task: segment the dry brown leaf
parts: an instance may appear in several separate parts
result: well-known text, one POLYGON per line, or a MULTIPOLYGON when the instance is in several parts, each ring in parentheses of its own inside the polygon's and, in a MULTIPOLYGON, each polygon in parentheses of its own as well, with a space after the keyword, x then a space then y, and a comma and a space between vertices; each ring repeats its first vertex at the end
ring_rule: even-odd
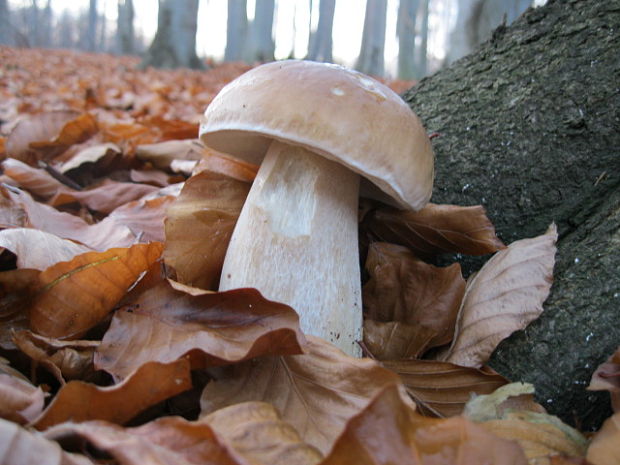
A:
POLYGON ((16 346, 36 363, 51 372, 62 385, 66 380, 85 379, 94 373, 93 358, 95 350, 99 346, 99 341, 84 340, 72 341, 61 341, 56 339, 48 338, 35 334, 30 331, 24 330, 15 333, 13 337, 16 346))
POLYGON ((587 451, 586 459, 594 465, 617 465, 620 461, 620 413, 615 413, 612 417, 608 418, 603 424, 601 428, 594 436, 587 451))
POLYGON ((45 437, 62 442, 72 439, 77 436, 86 440, 98 449, 106 452, 123 465, 260 465, 247 462, 230 447, 206 424, 191 422, 179 417, 164 417, 138 427, 125 428, 102 421, 89 421, 78 424, 72 423, 60 424, 45 431, 45 437))
POLYGON ((31 142, 29 147, 39 150, 53 149, 57 147, 66 147, 83 142, 97 132, 98 128, 96 120, 91 114, 84 113, 69 121, 64 124, 55 138, 51 141, 45 140, 31 142))
POLYGON ((13 350, 16 348, 12 340, 13 332, 18 330, 27 329, 29 325, 27 314, 27 310, 33 296, 38 288, 40 271, 31 269, 19 269, 2 272, 0 274, 0 322, 0 347, 6 350, 13 350))
POLYGON ((466 207, 451 205, 429 204, 419 212, 407 211, 401 211, 384 207, 376 210, 369 215, 364 225, 378 240, 407 246, 418 256, 422 258, 430 258, 439 254, 450 252, 472 255, 482 255, 492 253, 504 248, 503 243, 496 237, 494 227, 487 217, 484 209, 481 205, 466 207))
POLYGON ((95 464, 84 456, 65 452, 61 448, 56 442, 46 439, 39 433, 25 429, 14 423, 0 419, 0 464, 5 465, 92 465, 95 464))
POLYGON ((238 180, 252 183, 258 170, 258 166, 249 163, 237 158, 234 158, 223 153, 215 150, 209 147, 203 146, 203 156, 196 168, 196 173, 205 170, 225 175, 238 180))
POLYGON ((10 133, 6 143, 6 150, 8 156, 32 165, 37 160, 42 158, 42 155, 37 153, 30 145, 35 142, 48 142, 53 140, 67 123, 80 115, 76 111, 56 111, 40 113, 35 115, 30 115, 19 122, 10 133))
POLYGON ((132 182, 137 183, 143 183, 161 187, 167 186, 171 184, 184 181, 184 177, 180 176, 171 176, 163 171, 154 169, 148 170, 138 170, 132 169, 129 174, 132 182))
POLYGON ((91 251, 88 247, 76 243, 45 232, 29 228, 13 228, 0 231, 0 247, 4 247, 14 253, 17 257, 17 267, 43 270, 58 262, 71 260, 75 256, 91 251))
POLYGON ((45 394, 40 388, 33 385, 27 381, 18 377, 3 373, 0 373, 0 417, 21 424, 25 424, 33 420, 42 412, 44 405, 45 394))
POLYGON ((4 173, 18 183, 18 185, 36 196, 46 199, 53 196, 57 191, 65 186, 54 178, 44 170, 35 168, 21 161, 12 158, 8 158, 2 162, 2 166, 4 173))
POLYGON ((487 262, 479 272, 469 279, 457 322, 454 341, 444 360, 462 366, 480 367, 485 363, 500 342, 514 332, 524 328, 543 311, 543 303, 548 296, 553 278, 554 259, 556 250, 557 232, 555 225, 551 225, 545 234, 531 239, 523 239, 510 244, 508 248, 497 253, 487 262))
POLYGON ((392 360, 381 362, 385 367, 399 374, 408 392, 422 411, 440 417, 447 417, 459 415, 463 412, 466 403, 475 395, 490 394, 500 387, 508 383, 506 379, 489 368, 478 369, 458 366, 450 363, 427 360, 392 360))
POLYGON ((427 264, 419 260, 405 247, 384 243, 372 243, 369 247, 366 268, 370 275, 370 280, 363 286, 363 299, 366 317, 378 321, 397 321, 415 325, 422 325, 436 332, 430 345, 435 346, 446 344, 451 341, 458 310, 464 295, 465 285, 459 264, 454 264, 448 267, 442 268, 427 264))
POLYGON ((80 381, 71 381, 62 387, 49 405, 37 419, 33 422, 32 426, 39 430, 43 430, 66 421, 80 422, 92 420, 104 420, 119 424, 126 423, 146 408, 191 388, 192 386, 189 361, 185 359, 180 359, 167 364, 155 362, 150 362, 139 368, 121 383, 107 387, 102 387, 80 381))
MULTIPOLYGON (((136 149, 136 157, 141 160, 151 162, 152 165, 159 169, 171 171, 170 167, 173 160, 179 159, 186 160, 200 160, 202 157, 202 144, 196 140, 168 140, 170 141, 161 142, 154 144, 149 144, 139 145, 136 149)), ((197 130, 195 134, 199 134, 197 130)))
POLYGON ((432 339, 436 336, 436 332, 424 326, 416 324, 411 325, 399 322, 379 322, 369 319, 364 319, 363 333, 365 349, 369 351, 371 356, 378 360, 413 359, 421 356, 428 347, 432 339))
POLYGON ((102 184, 96 187, 81 191, 77 191, 66 187, 59 190, 53 198, 49 200, 49 204, 53 206, 58 206, 76 202, 82 203, 90 209, 96 211, 104 213, 110 213, 115 209, 129 202, 137 200, 149 194, 156 192, 159 188, 147 184, 143 184, 123 182, 117 182, 112 180, 106 179, 102 184))
POLYGON ((593 391, 609 391, 611 398, 612 406, 615 412, 620 412, 620 346, 610 358, 598 367, 597 368, 592 376, 591 382, 587 389, 593 391))
POLYGON ((109 214, 106 220, 121 227, 126 227, 142 242, 154 241, 165 242, 165 235, 164 222, 167 210, 177 197, 173 195, 165 195, 151 199, 145 198, 127 203, 117 208, 109 214))
POLYGON ((160 257, 163 247, 162 243, 138 244, 131 247, 111 249, 105 252, 91 252, 80 255, 68 262, 61 262, 45 270, 39 275, 40 289, 29 310, 30 325, 33 330, 41 335, 65 339, 78 338, 102 320, 113 308, 125 294, 131 285, 160 257))
POLYGON ((446 419, 435 419, 423 417, 410 409, 402 400, 396 387, 390 386, 380 392, 364 410, 351 419, 322 465, 352 464, 361 465, 387 465, 391 464, 408 465, 528 465, 519 447, 513 442, 499 438, 461 417, 446 419))
POLYGON ((164 258, 166 265, 170 266, 176 271, 176 279, 181 283, 206 289, 217 289, 227 247, 239 214, 250 188, 250 184, 224 175, 204 170, 188 179, 180 195, 168 209, 165 223, 166 239, 164 258))
POLYGON ((225 370, 212 382, 207 385, 201 397, 201 407, 203 416, 224 407, 242 402, 257 401, 270 403, 277 409, 283 420, 295 427, 303 441, 317 448, 323 453, 327 453, 349 419, 361 411, 380 390, 389 385, 401 385, 398 376, 372 360, 351 358, 325 341, 308 335, 306 354, 277 357, 267 357, 233 366, 225 370))
POLYGON ((111 163, 112 159, 121 153, 121 149, 116 144, 110 143, 104 143, 86 147, 78 152, 68 160, 60 165, 57 170, 62 173, 66 173, 88 163, 94 164, 100 162, 106 165, 111 163))
POLYGON ((151 360, 166 362, 190 354, 198 366, 233 363, 268 354, 297 354, 303 351, 304 337, 299 328, 299 316, 288 306, 266 300, 255 289, 241 289, 199 296, 193 296, 174 290, 166 280, 142 292, 136 288, 128 305, 115 313, 110 327, 96 353, 95 362, 97 368, 105 370, 118 379, 122 379, 139 366, 151 360))
POLYGON ((298 432, 289 424, 281 420, 277 411, 272 405, 262 402, 245 402, 221 409, 206 416, 200 421, 207 424, 242 456, 247 458, 249 463, 271 465, 312 465, 320 462, 323 456, 318 450, 304 443, 299 436, 298 432))

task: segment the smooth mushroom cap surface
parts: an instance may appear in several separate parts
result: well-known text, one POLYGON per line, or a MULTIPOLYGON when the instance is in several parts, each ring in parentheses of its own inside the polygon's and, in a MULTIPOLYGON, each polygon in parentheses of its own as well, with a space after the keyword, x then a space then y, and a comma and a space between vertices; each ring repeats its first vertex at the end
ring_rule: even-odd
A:
POLYGON ((206 145, 259 165, 271 141, 276 140, 303 147, 328 159, 338 162, 370 181, 403 208, 418 210, 426 204, 431 196, 434 171, 434 157, 429 139, 419 119, 402 99, 388 87, 361 73, 336 65, 306 61, 288 60, 261 65, 245 73, 224 87, 207 108, 200 129, 200 137, 206 145))

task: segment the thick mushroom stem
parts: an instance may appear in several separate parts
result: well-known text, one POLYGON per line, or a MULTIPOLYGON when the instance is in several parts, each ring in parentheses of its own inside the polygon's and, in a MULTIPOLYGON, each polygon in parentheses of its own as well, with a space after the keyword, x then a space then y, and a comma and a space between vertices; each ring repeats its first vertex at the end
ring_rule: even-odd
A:
POLYGON ((288 304, 299 313, 301 329, 305 332, 328 340, 350 355, 361 356, 357 342, 362 338, 362 316, 357 213, 359 189, 359 176, 345 167, 303 148, 274 141, 270 146, 247 198, 230 241, 221 277, 220 290, 247 287, 257 288, 266 298, 288 304))

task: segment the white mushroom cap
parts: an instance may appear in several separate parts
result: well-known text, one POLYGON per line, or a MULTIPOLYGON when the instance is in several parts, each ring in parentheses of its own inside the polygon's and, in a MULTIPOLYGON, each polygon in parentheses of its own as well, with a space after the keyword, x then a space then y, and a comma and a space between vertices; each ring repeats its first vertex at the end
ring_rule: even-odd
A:
POLYGON ((371 78, 341 66, 307 61, 290 60, 270 63, 256 67, 225 86, 208 107, 200 128, 200 137, 208 146, 257 164, 261 161, 272 139, 307 148, 313 152, 340 163, 369 180, 392 198, 403 208, 418 210, 428 202, 432 191, 434 158, 430 142, 419 119, 399 96, 386 86, 371 78))

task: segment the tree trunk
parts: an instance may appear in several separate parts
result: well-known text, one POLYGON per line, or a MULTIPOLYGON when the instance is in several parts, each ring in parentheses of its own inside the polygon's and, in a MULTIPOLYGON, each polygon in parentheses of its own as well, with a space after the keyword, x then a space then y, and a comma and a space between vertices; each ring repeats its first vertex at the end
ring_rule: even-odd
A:
POLYGON ((323 62, 332 62, 332 42, 333 24, 335 8, 335 0, 320 0, 319 7, 319 19, 316 32, 312 35, 309 52, 306 59, 323 62))
POLYGON ((409 80, 419 77, 415 69, 415 62, 414 60, 416 47, 415 46, 417 12, 419 5, 419 0, 400 0, 397 21, 397 34, 399 43, 398 66, 398 75, 400 79, 409 80))
POLYGON ((95 51, 97 46, 96 41, 97 33, 96 35, 97 27, 97 0, 90 0, 90 4, 88 14, 88 29, 86 32, 87 50, 93 52, 95 51))
POLYGON ((367 0, 361 48, 356 68, 360 71, 367 74, 377 76, 382 76, 384 72, 384 52, 387 6, 387 0, 367 0))
POLYGON ((246 43, 248 26, 247 15, 247 0, 229 0, 228 5, 227 32, 227 37, 224 61, 242 61, 244 54, 244 48, 246 43))
POLYGON ((260 62, 266 62, 274 60, 275 45, 273 37, 273 24, 275 5, 275 0, 256 0, 255 16, 250 26, 250 40, 247 44, 247 58, 249 62, 259 61, 260 62))
POLYGON ((48 0, 45 8, 43 11, 43 15, 41 28, 41 32, 40 36, 41 46, 46 47, 52 47, 52 15, 51 0, 48 0))
POLYGON ((0 0, 0 45, 10 45, 10 32, 9 34, 10 26, 8 0, 0 0))
MULTIPOLYGON (((551 412, 586 429, 597 427, 609 413, 608 393, 592 393, 585 390, 594 369, 617 349, 620 339, 619 311, 620 243, 620 125, 620 95, 618 91, 620 27, 620 1, 576 0, 550 0, 546 6, 529 10, 510 27, 500 27, 476 53, 433 75, 405 94, 405 98, 422 119, 428 131, 440 134, 433 141, 436 157, 436 181, 433 202, 466 205, 483 204, 505 243, 542 234, 550 223, 556 222, 560 234, 553 288, 540 318, 502 343, 491 360, 491 366, 510 379, 534 382, 540 402, 551 412)), ((468 272, 481 266, 481 259, 462 262, 468 272)))
POLYGON ((418 61, 417 68, 420 78, 427 74, 427 65, 428 43, 428 33, 429 11, 429 0, 422 0, 421 9, 421 20, 420 37, 421 39, 418 51, 418 61))
POLYGON ((141 66, 152 66, 160 68, 171 68, 186 67, 199 69, 204 66, 197 56, 195 51, 197 26, 198 0, 186 0, 183 8, 179 8, 176 0, 159 0, 158 27, 156 34, 149 48, 141 66))
POLYGON ((123 55, 131 55, 135 53, 135 47, 134 42, 135 38, 133 22, 134 24, 134 13, 133 0, 119 0, 118 4, 117 37, 118 43, 117 45, 119 53, 123 55))

